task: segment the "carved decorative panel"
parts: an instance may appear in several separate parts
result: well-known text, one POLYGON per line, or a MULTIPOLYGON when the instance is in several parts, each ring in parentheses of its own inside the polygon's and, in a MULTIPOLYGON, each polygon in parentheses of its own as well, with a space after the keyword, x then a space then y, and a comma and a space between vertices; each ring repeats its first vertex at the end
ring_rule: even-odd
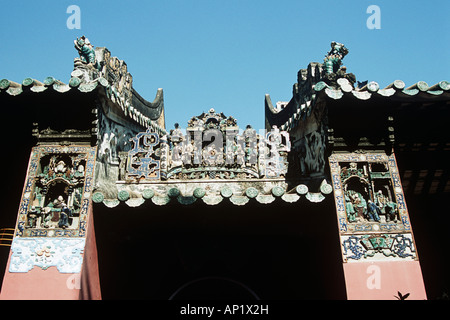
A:
POLYGON ((39 146, 32 149, 26 180, 19 209, 18 220, 15 233, 15 237, 84 237, 86 233, 87 216, 93 184, 93 179, 96 151, 96 147, 78 146, 39 146))
POLYGON ((85 238, 15 238, 11 248, 12 253, 9 268, 9 272, 28 272, 36 266, 44 270, 53 266, 57 268, 60 273, 77 273, 81 272, 85 242, 85 238))
POLYGON ((218 179, 280 178, 287 173, 287 155, 290 150, 290 142, 288 133, 275 127, 269 132, 258 133, 249 126, 242 132, 240 132, 235 119, 218 113, 212 110, 190 120, 184 134, 178 125, 168 134, 161 136, 150 129, 145 132, 138 133, 135 137, 131 138, 133 145, 125 159, 126 164, 121 164, 126 170, 125 176, 121 178, 129 182, 168 180, 218 179))
POLYGON ((379 259, 383 260, 390 259, 413 259, 417 258, 410 222, 394 154, 388 155, 381 153, 345 153, 343 154, 334 154, 329 157, 330 168, 334 192, 340 236, 344 261, 349 261, 379 259))

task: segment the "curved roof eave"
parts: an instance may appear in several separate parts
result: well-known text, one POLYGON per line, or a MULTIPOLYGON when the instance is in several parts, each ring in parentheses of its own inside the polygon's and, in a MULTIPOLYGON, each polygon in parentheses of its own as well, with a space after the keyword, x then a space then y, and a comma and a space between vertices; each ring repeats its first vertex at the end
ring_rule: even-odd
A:
POLYGON ((115 88, 110 85, 107 80, 101 77, 86 83, 86 82, 69 81, 68 85, 52 77, 48 77, 42 82, 32 78, 26 78, 20 83, 5 79, 0 80, 0 94, 7 94, 11 96, 17 96, 30 93, 40 93, 52 91, 63 94, 71 92, 89 93, 98 90, 104 90, 108 99, 117 104, 132 121, 136 122, 140 125, 146 127, 152 127, 159 132, 165 132, 164 113, 164 102, 163 89, 159 88, 155 98, 152 102, 147 101, 132 88, 132 95, 131 104, 123 100, 122 96, 116 92, 115 88))
POLYGON ((369 82, 364 87, 355 89, 346 79, 339 79, 338 86, 334 88, 322 81, 320 81, 313 86, 314 94, 306 101, 300 104, 295 100, 302 100, 301 98, 297 99, 293 97, 283 110, 279 111, 275 109, 266 95, 266 103, 265 107, 266 121, 269 125, 276 125, 282 130, 287 130, 306 117, 310 114, 311 109, 319 98, 331 99, 334 100, 347 99, 365 101, 373 99, 388 99, 392 101, 409 102, 425 102, 450 101, 450 82, 445 80, 439 82, 434 85, 430 86, 424 81, 420 81, 406 88, 403 80, 396 80, 384 88, 380 88, 378 83, 374 81, 369 82))

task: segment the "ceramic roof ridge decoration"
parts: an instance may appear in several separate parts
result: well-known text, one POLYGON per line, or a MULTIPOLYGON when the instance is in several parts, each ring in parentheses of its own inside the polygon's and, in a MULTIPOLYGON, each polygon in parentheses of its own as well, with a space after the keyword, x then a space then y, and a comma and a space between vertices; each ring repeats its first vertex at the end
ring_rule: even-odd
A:
POLYGON ((45 78, 43 82, 30 77, 25 78, 20 84, 8 79, 0 79, 0 94, 4 93, 14 96, 30 93, 41 93, 53 91, 60 93, 65 93, 77 91, 83 93, 91 93, 97 90, 103 91, 107 98, 119 107, 128 119, 144 127, 152 127, 155 131, 163 133, 165 127, 163 114, 164 106, 163 89, 159 88, 153 102, 150 102, 141 97, 132 86, 132 76, 128 71, 127 65, 124 61, 112 56, 109 50, 103 47, 94 47, 86 37, 82 36, 74 41, 75 47, 80 56, 74 59, 74 66, 69 82, 65 83, 51 76, 45 78))
POLYGON ((301 193, 302 189, 308 189, 306 185, 301 184, 292 190, 287 190, 287 185, 283 180, 271 181, 258 181, 258 184, 263 186, 245 188, 245 182, 241 180, 227 181, 229 182, 219 181, 214 182, 198 181, 191 183, 181 182, 173 185, 165 183, 138 184, 118 184, 119 191, 116 198, 107 197, 100 191, 95 191, 92 198, 94 203, 102 203, 106 206, 112 208, 116 207, 123 203, 130 207, 137 207, 146 203, 150 203, 160 206, 165 205, 175 201, 183 205, 188 205, 199 202, 209 205, 216 205, 224 201, 229 202, 235 205, 245 205, 252 200, 262 204, 269 204, 274 202, 278 198, 285 202, 292 203, 297 202, 302 198, 306 199, 310 202, 322 202, 329 193, 330 195, 328 182, 323 183, 328 187, 322 187, 320 192, 309 192, 301 193))
POLYGON ((128 153, 125 180, 135 182, 161 180, 217 179, 276 178, 284 176, 287 170, 287 154, 290 150, 289 135, 285 132, 280 132, 276 126, 269 132, 258 133, 249 125, 241 134, 237 125, 237 120, 231 116, 227 117, 211 108, 208 112, 192 118, 189 122, 184 134, 177 123, 167 136, 149 131, 139 133, 129 140, 133 142, 133 147, 128 153))
POLYGON ((93 198, 94 203, 102 203, 109 207, 115 207, 121 203, 125 203, 131 207, 139 206, 146 202, 151 202, 156 205, 165 205, 174 200, 185 205, 201 202, 210 205, 218 204, 225 199, 236 205, 244 205, 253 200, 263 204, 268 204, 279 198, 287 202, 297 202, 302 195, 312 202, 321 202, 330 192, 325 179, 319 192, 309 192, 306 184, 301 188, 289 188, 285 178, 288 167, 287 156, 290 150, 290 140, 287 132, 281 131, 274 125, 270 131, 263 130, 258 133, 250 126, 246 126, 245 130, 240 130, 234 117, 226 115, 211 108, 209 111, 193 117, 188 122, 186 128, 182 130, 178 124, 166 135, 161 135, 149 129, 130 138, 132 145, 130 151, 119 153, 119 167, 123 168, 115 185, 116 191, 112 192, 111 186, 107 189, 100 187, 94 191, 93 198), (298 190, 307 190, 299 193, 298 190))
POLYGON ((290 131, 301 121, 309 117, 314 106, 321 97, 329 98, 334 100, 347 99, 367 100, 374 99, 415 99, 435 101, 437 99, 448 99, 450 95, 450 82, 444 79, 433 85, 429 85, 424 81, 419 81, 407 87, 402 80, 395 80, 382 89, 376 81, 356 81, 356 77, 351 73, 347 73, 347 68, 342 65, 342 60, 349 52, 344 44, 333 41, 330 50, 325 57, 324 63, 311 62, 306 69, 301 69, 298 73, 298 81, 294 85, 293 97, 289 102, 283 103, 282 109, 273 106, 270 95, 266 94, 265 101, 266 126, 275 124, 282 130, 290 131))

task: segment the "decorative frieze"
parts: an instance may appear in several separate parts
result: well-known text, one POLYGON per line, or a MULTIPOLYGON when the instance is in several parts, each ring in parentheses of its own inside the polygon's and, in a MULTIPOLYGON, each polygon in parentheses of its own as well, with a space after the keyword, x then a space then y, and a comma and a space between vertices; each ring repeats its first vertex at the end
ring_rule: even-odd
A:
POLYGON ((56 267, 60 273, 77 273, 81 272, 85 242, 85 238, 16 238, 12 241, 11 251, 11 255, 9 267, 9 272, 18 273, 25 273, 36 267, 46 270, 50 267, 56 267))
POLYGON ((413 259, 417 258, 414 242, 411 234, 367 234, 363 235, 341 236, 343 254, 344 260, 348 262, 368 260, 385 260, 408 259, 413 259))
POLYGON ((274 126, 271 131, 258 134, 249 125, 241 134, 234 118, 217 113, 212 109, 207 113, 191 118, 184 134, 177 124, 170 134, 161 136, 150 128, 145 132, 139 133, 131 139, 133 146, 129 152, 126 161, 126 173, 122 180, 133 182, 169 180, 222 179, 227 180, 237 179, 278 178, 285 176, 287 169, 287 154, 290 150, 290 142, 288 132, 280 131, 274 126))

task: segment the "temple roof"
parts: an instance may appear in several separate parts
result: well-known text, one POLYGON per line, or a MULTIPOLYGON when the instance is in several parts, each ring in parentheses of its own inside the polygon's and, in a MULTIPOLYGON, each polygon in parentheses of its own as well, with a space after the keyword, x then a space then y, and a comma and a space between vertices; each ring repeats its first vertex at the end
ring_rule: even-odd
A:
POLYGON ((212 109, 190 119, 184 135, 176 125, 175 130, 167 131, 165 127, 163 89, 158 89, 155 99, 150 102, 141 97, 132 86, 132 78, 124 61, 112 56, 108 49, 102 47, 94 48, 84 36, 74 41, 81 58, 75 58, 70 80, 67 84, 48 76, 43 82, 28 77, 19 83, 4 79, 0 80, 0 97, 9 102, 13 100, 20 106, 26 106, 35 112, 33 122, 50 126, 42 131, 35 124, 34 135, 43 142, 62 144, 90 143, 98 147, 96 167, 98 174, 92 200, 112 208, 124 203, 133 208, 149 201, 156 205, 165 205, 175 201, 185 205, 200 202, 213 206, 226 200, 235 205, 244 205, 252 201, 267 205, 279 200, 292 203, 304 198, 314 203, 322 202, 333 190, 325 168, 326 152, 331 152, 329 146, 348 148, 345 138, 359 134, 364 138, 374 138, 366 134, 368 127, 376 128, 374 135, 386 140, 383 144, 365 144, 367 150, 381 147, 390 147, 393 140, 392 121, 383 115, 367 123, 367 114, 397 106, 416 104, 415 113, 409 116, 407 124, 400 128, 400 136, 411 136, 417 125, 410 118, 421 117, 417 110, 430 103, 450 101, 450 82, 443 81, 431 86, 422 81, 408 87, 399 79, 383 89, 374 81, 355 86, 356 78, 339 65, 348 51, 342 44, 334 43, 323 64, 313 62, 298 72, 298 82, 294 84, 293 97, 289 102, 278 104, 275 109, 268 94, 265 102, 266 132, 258 134, 249 126, 240 135, 236 120, 212 109), (55 113, 77 112, 76 116, 61 118, 55 113), (356 117, 352 112, 356 109, 361 110, 356 117), (75 131, 70 127, 82 123, 75 131), (35 108, 29 101, 35 102, 40 108, 35 108))
POLYGON ((356 81, 355 75, 347 72, 341 61, 348 50, 340 54, 338 45, 332 53, 327 55, 323 63, 311 62, 306 69, 298 70, 298 80, 293 86, 293 95, 289 102, 273 104, 268 94, 265 100, 265 111, 266 129, 275 125, 289 133, 292 141, 292 154, 299 156, 291 163, 300 162, 302 174, 307 177, 313 174, 326 177, 326 168, 324 164, 329 155, 335 153, 351 153, 364 154, 377 152, 389 154, 395 152, 407 191, 418 194, 448 192, 448 158, 450 147, 450 138, 448 132, 448 120, 450 116, 450 82, 445 80, 430 85, 423 80, 408 86, 401 80, 396 80, 384 88, 374 81, 356 81), (322 160, 320 169, 317 168, 318 158, 322 160), (316 149, 321 152, 321 157, 317 157, 316 149))
POLYGON ((420 81, 407 87, 402 80, 396 80, 384 88, 380 88, 379 84, 374 81, 356 81, 356 75, 347 72, 347 67, 342 66, 342 61, 349 51, 344 45, 333 41, 331 45, 331 49, 325 56, 324 63, 311 62, 306 69, 299 70, 297 83, 293 85, 293 96, 289 102, 279 103, 274 107, 268 93, 265 98, 265 107, 266 129, 276 125, 282 130, 291 130, 302 120, 309 116, 315 104, 322 100, 335 101, 342 100, 341 107, 345 104, 353 103, 360 106, 362 102, 380 102, 387 106, 396 105, 400 103, 431 103, 450 100, 450 82, 444 80, 430 86, 424 81, 420 81))
POLYGON ((320 98, 324 98, 333 100, 360 101, 377 100, 408 103, 411 102, 420 102, 424 103, 431 102, 447 101, 450 100, 450 82, 444 80, 430 86, 424 81, 420 81, 408 87, 405 84, 402 80, 396 80, 384 88, 380 88, 378 83, 374 81, 369 82, 361 88, 355 87, 345 78, 339 78, 336 86, 331 86, 322 80, 315 83, 311 83, 311 91, 303 97, 291 99, 282 109, 274 108, 269 95, 266 95, 265 111, 266 115, 266 121, 271 125, 275 125, 279 126, 281 130, 287 130, 292 127, 302 118, 309 114, 314 105, 320 98), (303 103, 298 103, 299 99, 303 103))
POLYGON ((7 79, 0 80, 0 95, 6 94, 12 97, 21 97, 36 94, 46 94, 57 93, 70 95, 95 93, 107 99, 112 107, 115 121, 119 120, 124 123, 129 122, 141 128, 150 128, 160 133, 165 133, 164 104, 163 89, 158 89, 155 98, 152 102, 146 100, 133 88, 132 77, 127 68, 127 64, 122 60, 112 56, 108 49, 103 47, 93 47, 85 36, 74 41, 75 47, 81 56, 74 59, 74 69, 71 73, 69 82, 65 83, 50 76, 41 81, 30 77, 25 79, 20 83, 7 79))
POLYGON ((67 84, 55 79, 54 77, 49 76, 42 82, 32 78, 26 78, 20 83, 5 79, 0 80, 0 94, 6 94, 14 97, 33 94, 40 94, 52 92, 56 93, 67 94, 76 93, 80 94, 93 92, 102 93, 111 100, 117 103, 129 120, 135 122, 144 127, 150 126, 162 132, 164 131, 164 121, 163 116, 164 106, 163 89, 158 89, 155 99, 150 102, 141 97, 133 87, 132 92, 132 104, 125 104, 120 96, 114 88, 114 86, 110 85, 106 79, 102 78, 98 78, 88 83, 75 81, 71 81, 67 84))

